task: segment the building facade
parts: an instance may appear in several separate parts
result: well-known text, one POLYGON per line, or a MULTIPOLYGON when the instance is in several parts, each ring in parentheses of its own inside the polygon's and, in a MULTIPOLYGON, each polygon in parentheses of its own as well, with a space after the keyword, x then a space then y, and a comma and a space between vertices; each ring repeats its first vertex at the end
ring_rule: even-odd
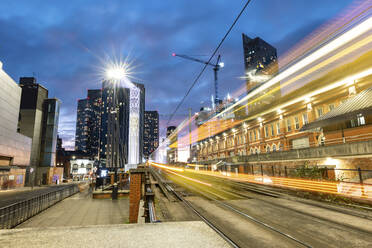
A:
POLYGON ((19 120, 18 124, 19 132, 32 139, 31 154, 30 165, 32 169, 28 170, 26 174, 26 183, 30 185, 35 184, 50 184, 63 179, 63 169, 56 168, 56 150, 58 126, 60 103, 58 99, 52 98, 48 99, 48 90, 44 87, 36 82, 36 78, 30 77, 21 77, 19 85, 22 89, 19 120))
MULTIPOLYGON (((262 167, 265 174, 276 175, 287 173, 287 169, 305 165, 314 166, 324 166, 335 169, 337 178, 341 178, 338 171, 361 168, 367 170, 372 169, 372 154, 368 147, 371 140, 371 122, 369 112, 362 108, 367 106, 370 94, 368 90, 372 85, 372 77, 370 73, 372 52, 370 51, 349 62, 330 70, 321 76, 310 80, 307 84, 300 87, 295 87, 281 93, 281 97, 265 102, 265 98, 271 96, 258 93, 249 100, 248 104, 260 103, 242 120, 233 119, 225 120, 221 118, 215 121, 218 131, 214 134, 206 136, 196 144, 198 162, 211 165, 223 160, 243 172, 260 173, 262 167), (351 100, 358 96, 357 100, 351 100)), ((358 175, 347 175, 347 181, 359 181, 358 175)))
POLYGON ((87 153, 88 149, 87 144, 88 146, 89 126, 89 112, 90 112, 88 103, 88 99, 80 99, 79 101, 78 99, 77 112, 76 130, 75 137, 75 150, 87 153))
POLYGON ((98 89, 88 90, 88 95, 86 99, 82 99, 78 100, 77 113, 76 129, 75 140, 75 150, 83 152, 92 157, 92 159, 98 159, 99 155, 100 134, 101 120, 101 107, 102 91, 98 89))
POLYGON ((145 111, 144 116, 144 138, 143 136, 144 143, 143 152, 144 158, 148 159, 151 153, 155 151, 158 147, 159 143, 159 115, 157 111, 145 111))
POLYGON ((29 166, 30 162, 32 139, 18 132, 18 121, 22 90, 16 83, 2 68, 2 64, 0 61, 0 86, 2 90, 0 92, 0 115, 2 118, 0 125, 0 189, 6 189, 14 187, 20 187, 25 184, 26 170, 29 166))
POLYGON ((100 140, 100 162, 103 167, 112 168, 123 168, 128 162, 129 125, 129 88, 119 87, 114 88, 112 83, 108 81, 103 81, 102 94, 101 117, 100 140))
POLYGON ((278 71, 277 52, 275 48, 265 41, 258 37, 252 39, 243 33, 242 35, 243 43, 244 61, 246 84, 247 92, 249 91, 261 83, 267 80, 270 76, 274 74, 278 71))
POLYGON ((144 132, 144 123, 145 101, 145 88, 143 84, 133 83, 133 85, 130 89, 130 105, 129 136, 129 142, 128 161, 128 165, 126 169, 127 171, 131 168, 136 168, 137 164, 142 163, 143 158, 144 132))

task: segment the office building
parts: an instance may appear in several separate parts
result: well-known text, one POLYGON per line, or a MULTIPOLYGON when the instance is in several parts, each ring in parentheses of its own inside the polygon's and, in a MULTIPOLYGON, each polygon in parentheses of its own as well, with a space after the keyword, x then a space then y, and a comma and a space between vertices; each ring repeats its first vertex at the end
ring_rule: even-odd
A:
POLYGON ((95 90, 88 90, 88 103, 90 111, 89 120, 89 133, 87 143, 87 153, 91 155, 94 159, 98 159, 99 147, 100 130, 101 118, 100 116, 101 108, 102 90, 98 89, 93 89, 95 90))
POLYGON ((20 187, 24 185, 26 174, 26 170, 29 166, 30 162, 32 140, 31 138, 21 134, 17 131, 22 90, 16 83, 2 68, 2 64, 0 61, 0 115, 2 119, 0 126, 0 189, 6 189, 14 187, 20 187))
POLYGON ((87 148, 88 139, 89 131, 89 110, 88 99, 80 99, 79 101, 78 99, 77 114, 76 130, 75 139, 75 150, 87 153, 88 149, 87 148))
POLYGON ((88 95, 86 99, 82 99, 78 100, 77 113, 76 131, 75 138, 75 150, 85 153, 93 159, 98 159, 99 155, 100 132, 101 120, 101 107, 102 91, 99 89, 95 89, 93 90, 88 90, 88 95))
POLYGON ((159 144, 159 115, 157 111, 145 111, 144 116, 144 129, 143 144, 144 142, 143 152, 144 158, 148 159, 151 153, 155 151, 157 148, 159 144))
POLYGON ((129 141, 128 165, 126 170, 132 168, 136 168, 137 164, 141 163, 143 158, 143 140, 144 120, 145 98, 145 89, 143 84, 133 83, 134 87, 130 87, 130 104, 129 141))
POLYGON ((26 176, 26 180, 28 184, 36 183, 37 184, 48 184, 62 180, 63 174, 63 169, 55 167, 55 160, 57 137, 60 103, 58 99, 52 98, 48 99, 48 90, 44 87, 36 82, 36 78, 32 77, 21 77, 19 85, 22 89, 19 121, 18 125, 20 133, 29 137, 32 138, 31 154, 30 165, 33 169, 34 173, 29 172, 26 176))
POLYGON ((102 90, 101 116, 100 135, 100 162, 102 167, 113 168, 123 168, 128 162, 129 113, 129 88, 120 87, 114 88, 112 83, 104 80, 102 90))
POLYGON ((277 53, 276 48, 275 48, 260 38, 258 37, 252 39, 243 33, 242 36, 243 41, 244 59, 245 72, 246 84, 247 91, 249 91, 256 86, 261 83, 269 79, 271 75, 275 74, 278 70, 277 53))

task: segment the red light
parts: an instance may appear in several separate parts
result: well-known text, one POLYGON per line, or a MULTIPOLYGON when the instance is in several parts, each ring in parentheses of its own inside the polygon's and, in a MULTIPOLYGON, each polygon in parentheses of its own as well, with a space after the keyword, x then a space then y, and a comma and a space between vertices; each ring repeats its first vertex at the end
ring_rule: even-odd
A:
POLYGON ((176 54, 174 53, 172 53, 172 56, 176 56, 176 54))

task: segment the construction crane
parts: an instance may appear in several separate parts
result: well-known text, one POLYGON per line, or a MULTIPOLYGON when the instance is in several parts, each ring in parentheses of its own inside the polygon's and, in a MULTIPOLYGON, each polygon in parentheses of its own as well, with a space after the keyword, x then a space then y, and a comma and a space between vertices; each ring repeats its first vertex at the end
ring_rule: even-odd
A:
POLYGON ((215 96, 214 103, 216 108, 217 108, 219 104, 218 91, 218 78, 217 73, 219 70, 219 69, 224 67, 224 63, 219 60, 221 60, 221 56, 219 54, 217 58, 216 64, 211 63, 207 61, 205 61, 195 58, 185 55, 175 54, 177 53, 172 53, 172 56, 177 57, 175 56, 179 57, 197 62, 208 65, 212 66, 214 71, 214 84, 215 96))

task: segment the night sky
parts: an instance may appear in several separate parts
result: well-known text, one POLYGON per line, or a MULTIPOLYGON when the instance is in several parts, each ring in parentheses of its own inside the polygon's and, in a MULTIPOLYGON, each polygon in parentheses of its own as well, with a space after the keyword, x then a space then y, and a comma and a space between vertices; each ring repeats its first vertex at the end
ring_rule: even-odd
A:
MULTIPOLYGON (((203 65, 171 56, 172 52, 191 55, 210 55, 246 1, 238 0, 160 0, 156 1, 128 0, 0 0, 0 58, 4 69, 17 83, 22 76, 35 76, 40 83, 49 89, 49 96, 59 98, 62 102, 59 131, 66 148, 73 148, 74 144, 77 99, 86 97, 87 89, 101 88, 99 69, 102 65, 101 59, 107 56, 130 56, 136 66, 136 80, 146 86, 146 110, 159 110, 163 134, 166 121, 191 84, 203 65)), ((243 75, 243 51, 241 37, 242 31, 252 38, 258 36, 277 48, 279 57, 321 25, 339 16, 353 1, 347 0, 253 0, 220 50, 225 66, 220 72, 220 98, 238 89, 244 82, 238 77, 243 75)), ((210 96, 213 92, 213 72, 210 67, 203 76, 175 117, 173 124, 186 117, 188 107, 192 107, 194 113, 203 105, 210 104, 210 96)), ((205 60, 209 57, 198 57, 205 60)))

